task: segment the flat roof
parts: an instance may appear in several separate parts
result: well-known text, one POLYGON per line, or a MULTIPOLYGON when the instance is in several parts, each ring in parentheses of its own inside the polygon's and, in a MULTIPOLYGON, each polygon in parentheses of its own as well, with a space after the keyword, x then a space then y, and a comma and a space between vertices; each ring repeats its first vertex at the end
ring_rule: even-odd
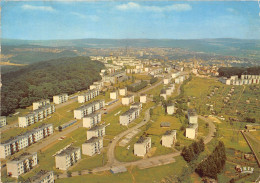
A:
POLYGON ((89 90, 83 93, 84 94, 77 95, 80 96, 85 96, 91 94, 93 92, 99 91, 99 90, 95 88, 90 90, 89 90))
POLYGON ((26 152, 24 153, 19 156, 14 158, 7 162, 10 163, 16 163, 21 161, 25 161, 24 160, 29 158, 38 153, 35 152, 31 154, 26 152))
POLYGON ((41 99, 32 103, 37 103, 47 101, 51 102, 50 101, 50 99, 41 99))
POLYGON ((88 130, 89 131, 94 131, 98 129, 101 129, 105 127, 105 125, 97 125, 88 130))
POLYGON ((137 108, 132 108, 120 115, 121 116, 128 116, 128 115, 133 113, 134 112, 138 110, 137 108))
POLYGON ((191 128, 196 129, 198 126, 198 124, 196 123, 192 124, 189 124, 188 128, 191 128))
POLYGON ((59 97, 60 96, 69 95, 66 93, 61 93, 63 94, 56 95, 53 97, 58 96, 59 97))
POLYGON ((94 117, 101 114, 100 112, 94 112, 96 113, 92 113, 84 117, 84 118, 93 117, 94 117))
POLYGON ((41 170, 37 173, 37 174, 29 178, 29 180, 30 182, 39 181, 43 179, 50 174, 53 174, 53 171, 41 170))
POLYGON ((197 116, 196 110, 194 109, 188 109, 188 115, 191 116, 197 116))
POLYGON ((135 95, 129 94, 121 98, 129 98, 135 95))
POLYGON ((71 154, 73 152, 77 151, 77 150, 81 148, 79 147, 75 147, 71 146, 62 151, 58 154, 55 156, 62 156, 71 154))
POLYGON ((85 141, 85 143, 91 143, 99 141, 99 140, 103 138, 101 137, 94 137, 90 138, 90 139, 85 141))
POLYGON ((169 135, 176 134, 176 130, 168 130, 163 134, 165 135, 169 135))
POLYGON ((151 138, 149 137, 145 137, 141 136, 136 143, 141 144, 149 140, 151 138))
POLYGON ((79 110, 84 109, 88 107, 90 107, 96 104, 104 101, 105 100, 96 100, 92 102, 79 107, 74 110, 79 110))
POLYGON ((32 112, 33 113, 39 112, 49 108, 50 107, 55 107, 55 105, 53 104, 47 104, 47 105, 40 107, 42 108, 37 109, 32 112))

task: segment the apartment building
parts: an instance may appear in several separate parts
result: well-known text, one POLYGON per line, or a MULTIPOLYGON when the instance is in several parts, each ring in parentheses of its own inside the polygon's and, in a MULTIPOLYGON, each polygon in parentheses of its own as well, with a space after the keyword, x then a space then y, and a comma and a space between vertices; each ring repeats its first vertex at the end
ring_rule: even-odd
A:
POLYGON ((169 78, 164 78, 163 81, 164 85, 166 85, 170 83, 171 79, 169 78))
POLYGON ((37 173, 37 174, 32 177, 29 178, 28 182, 31 183, 54 183, 54 175, 53 171, 41 170, 37 173))
POLYGON ((164 100, 168 100, 167 99, 166 91, 163 89, 160 94, 161 95, 159 96, 164 98, 164 100))
POLYGON ((119 95, 122 96, 126 96, 127 94, 127 88, 126 87, 124 88, 119 88, 119 95))
POLYGON ((118 81, 120 82, 124 80, 128 79, 128 76, 126 76, 126 72, 124 71, 117 71, 119 72, 115 72, 111 74, 103 76, 102 79, 103 82, 109 82, 114 84, 115 83, 118 81))
POLYGON ((81 151, 80 147, 73 147, 71 146, 63 150, 55 156, 55 158, 56 168, 62 170, 66 170, 70 167, 72 166, 76 163, 81 159, 81 151))
POLYGON ((189 124, 197 124, 198 122, 198 116, 195 109, 188 109, 188 116, 189 124))
POLYGON ((92 137, 92 138, 88 140, 84 143, 82 145, 82 154, 90 156, 92 156, 97 153, 101 153, 100 152, 103 147, 103 137, 92 137))
POLYGON ((100 126, 95 126, 88 130, 87 131, 87 140, 91 139, 93 137, 103 137, 105 134, 105 127, 107 126, 103 125, 98 125, 100 126))
POLYGON ((64 93, 65 94, 61 94, 59 95, 53 96, 53 100, 54 104, 60 104, 65 102, 68 101, 69 97, 68 98, 68 94, 64 93))
POLYGON ((0 116, 0 128, 4 126, 6 126, 6 116, 0 116))
POLYGON ((175 143, 176 139, 176 130, 172 130, 170 131, 166 131, 164 135, 162 137, 162 146, 169 147, 173 147, 171 146, 175 143))
POLYGON ((98 96, 100 92, 100 90, 98 89, 91 89, 84 93, 79 95, 78 98, 78 102, 80 103, 84 103, 98 96))
POLYGON ((194 124, 190 124, 188 128, 186 128, 186 132, 185 135, 187 138, 194 139, 196 138, 198 130, 198 124, 196 123, 192 123, 194 124))
POLYGON ((48 99, 44 99, 34 102, 33 103, 33 110, 36 110, 40 108, 49 104, 50 104, 50 100, 48 99))
POLYGON ((140 109, 138 108, 132 108, 130 109, 121 115, 120 116, 119 118, 120 124, 126 126, 138 117, 140 113, 140 109))
POLYGON ((55 106, 52 104, 48 104, 24 116, 18 118, 19 127, 23 127, 23 128, 31 125, 45 118, 51 114, 55 112, 55 106))
POLYGON ((128 96, 124 96, 122 99, 122 104, 124 105, 128 105, 134 102, 134 95, 126 95, 128 96))
POLYGON ((148 153, 151 148, 151 137, 140 137, 138 141, 134 144, 134 155, 143 157, 147 154, 145 153, 148 153))
POLYGON ((83 118, 83 127, 88 128, 92 128, 92 127, 97 125, 97 124, 101 122, 101 113, 99 112, 97 113, 93 113, 83 118))
POLYGON ((146 94, 142 94, 140 97, 140 102, 142 103, 146 103, 147 101, 147 95, 146 94))
POLYGON ((6 163, 7 169, 7 174, 12 177, 18 178, 21 175, 28 172, 35 167, 38 163, 37 157, 37 153, 36 152, 32 154, 26 153, 24 153, 18 157, 11 160, 6 163))
POLYGON ((53 125, 51 124, 43 124, 39 127, 34 129, 23 134, 10 139, 0 144, 0 158, 5 158, 8 156, 20 151, 20 150, 25 148, 31 145, 32 144, 37 142, 44 138, 45 138, 53 134, 53 125))
POLYGON ((172 89, 169 87, 165 89, 166 95, 169 96, 172 94, 172 89))
POLYGON ((168 104, 167 107, 167 114, 172 115, 175 113, 175 108, 174 104, 168 104))
POLYGON ((114 100, 118 98, 118 91, 113 91, 111 92, 110 93, 110 99, 114 99, 114 100))
POLYGON ((138 108, 141 112, 142 108, 142 103, 140 102, 136 102, 132 104, 131 103, 130 109, 134 108, 138 108))
POLYGON ((105 106, 105 101, 103 100, 96 100, 88 104, 82 106, 74 110, 74 118, 77 119, 81 119, 86 116, 95 112, 98 110, 99 110, 105 106))

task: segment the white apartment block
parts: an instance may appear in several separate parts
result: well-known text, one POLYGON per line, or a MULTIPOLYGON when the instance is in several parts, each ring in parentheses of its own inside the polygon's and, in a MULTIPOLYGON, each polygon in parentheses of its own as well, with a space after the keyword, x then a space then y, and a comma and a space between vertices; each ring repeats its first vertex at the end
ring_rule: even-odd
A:
POLYGON ((56 168, 62 170, 66 170, 70 167, 72 166, 76 163, 81 159, 81 152, 80 147, 73 147, 71 146, 62 151, 58 154, 55 157, 56 168))
POLYGON ((33 103, 33 110, 36 110, 40 108, 49 104, 50 104, 50 100, 48 99, 44 99, 34 102, 33 103))
POLYGON ((23 127, 23 128, 31 125, 45 118, 51 114, 55 112, 55 106, 52 104, 47 104, 47 105, 40 108, 24 116, 18 118, 19 127, 23 127))
POLYGON ((198 116, 195 110, 193 109, 189 109, 188 112, 188 116, 189 124, 197 124, 198 122, 198 116))
POLYGON ((151 148, 151 137, 140 137, 138 141, 134 144, 134 155, 143 157, 147 154, 145 153, 148 153, 151 148))
POLYGON ((36 152, 32 154, 26 153, 25 153, 18 157, 11 160, 6 163, 7 169, 7 174, 12 177, 18 178, 21 175, 28 172, 35 167, 38 163, 37 157, 37 153, 36 152))
POLYGON ((120 124, 126 126, 138 117, 140 113, 140 109, 138 108, 132 108, 130 109, 121 115, 120 116, 119 118, 120 124))
POLYGON ((98 110, 99 110, 105 106, 105 101, 103 100, 96 100, 88 104, 82 106, 74 110, 74 118, 77 119, 81 119, 86 116, 95 112, 98 110))
POLYGON ((175 143, 176 139, 176 130, 172 130, 170 131, 166 131, 164 135, 162 137, 162 146, 169 147, 173 147, 171 146, 175 143))
POLYGON ((0 116, 0 128, 4 126, 6 126, 6 116, 0 116))
POLYGON ((61 94, 59 95, 53 96, 53 100, 54 104, 60 104, 65 102, 68 101, 68 97, 69 99, 68 94, 63 93, 65 94, 61 94))
POLYGON ((127 94, 127 88, 126 87, 124 88, 120 88, 119 91, 119 95, 122 96, 126 96, 127 94))
POLYGON ((54 175, 53 171, 40 170, 37 174, 32 177, 30 177, 28 181, 30 182, 28 183, 54 183, 54 175))
POLYGON ((92 156, 97 153, 101 153, 100 152, 103 147, 103 137, 92 137, 92 138, 88 140, 84 143, 82 145, 82 154, 90 156, 92 156))
POLYGON ((99 125, 101 126, 95 126, 88 130, 87 131, 87 140, 91 139, 93 137, 103 137, 105 134, 105 127, 107 126, 103 125, 99 125))
POLYGON ((191 123, 187 129, 186 127, 186 131, 185 135, 187 138, 194 139, 196 138, 198 129, 198 124, 196 123, 192 124, 191 123))
POLYGON ((146 94, 142 94, 140 97, 140 102, 142 103, 146 103, 147 101, 147 95, 146 94))
POLYGON ((97 124, 101 122, 101 113, 99 112, 97 113, 93 113, 83 118, 83 127, 88 128, 92 128, 92 127, 97 125, 97 124))
POLYGON ((166 88, 165 91, 167 96, 170 96, 172 93, 172 89, 170 88, 166 88))
POLYGON ((160 97, 163 97, 165 101, 166 99, 167 101, 167 98, 166 91, 162 91, 160 95, 160 97))
POLYGON ((80 103, 84 103, 98 96, 100 92, 98 89, 91 89, 93 90, 88 90, 87 92, 82 94, 78 96, 78 102, 80 103))
POLYGON ((134 102, 134 95, 126 95, 128 96, 124 96, 122 99, 122 104, 124 105, 128 105, 134 102))
POLYGON ((225 77, 221 77, 219 80, 223 83, 227 85, 240 85, 255 84, 259 84, 260 82, 260 75, 241 75, 241 76, 240 80, 237 75, 235 76, 231 76, 229 79, 225 77))
POLYGON ((110 99, 114 99, 114 100, 118 98, 118 92, 117 91, 114 91, 110 92, 110 99))
POLYGON ((168 78, 164 78, 163 81, 164 85, 165 85, 169 84, 171 80, 168 78))
POLYGON ((173 79, 179 76, 180 74, 180 72, 176 72, 178 73, 172 73, 172 77, 173 79))
POLYGON ((20 151, 20 150, 25 148, 31 145, 32 144, 37 142, 44 138, 45 138, 53 134, 53 125, 51 124, 43 124, 43 125, 39 127, 20 135, 1 143, 0 146, 0 158, 5 158, 8 156, 20 151))
POLYGON ((130 105, 130 109, 134 108, 138 108, 141 112, 142 108, 142 103, 140 102, 136 102, 130 105))
POLYGON ((175 108, 174 104, 170 104, 168 105, 167 106, 167 114, 172 115, 175 113, 175 108))

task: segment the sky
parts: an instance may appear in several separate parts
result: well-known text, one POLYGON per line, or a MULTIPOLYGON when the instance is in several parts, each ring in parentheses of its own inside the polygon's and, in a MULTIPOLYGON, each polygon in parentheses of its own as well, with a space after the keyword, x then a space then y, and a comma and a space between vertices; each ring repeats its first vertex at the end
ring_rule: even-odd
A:
POLYGON ((56 1, 41 1, 37 2, 27 1, 20 2, 14 1, 1 1, 2 11, 1 10, 2 17, 1 24, 2 38, 14 39, 35 40, 72 39, 94 38, 109 39, 191 39, 214 38, 260 39, 260 6, 257 1, 217 1, 213 2, 205 1, 112 1, 80 1, 76 2, 56 1))

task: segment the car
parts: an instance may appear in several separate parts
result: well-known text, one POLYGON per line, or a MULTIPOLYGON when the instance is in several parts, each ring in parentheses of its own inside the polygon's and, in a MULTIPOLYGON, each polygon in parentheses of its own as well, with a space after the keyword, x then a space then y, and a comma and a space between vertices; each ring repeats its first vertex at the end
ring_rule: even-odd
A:
POLYGON ((103 113, 106 114, 107 114, 107 112, 103 113))

